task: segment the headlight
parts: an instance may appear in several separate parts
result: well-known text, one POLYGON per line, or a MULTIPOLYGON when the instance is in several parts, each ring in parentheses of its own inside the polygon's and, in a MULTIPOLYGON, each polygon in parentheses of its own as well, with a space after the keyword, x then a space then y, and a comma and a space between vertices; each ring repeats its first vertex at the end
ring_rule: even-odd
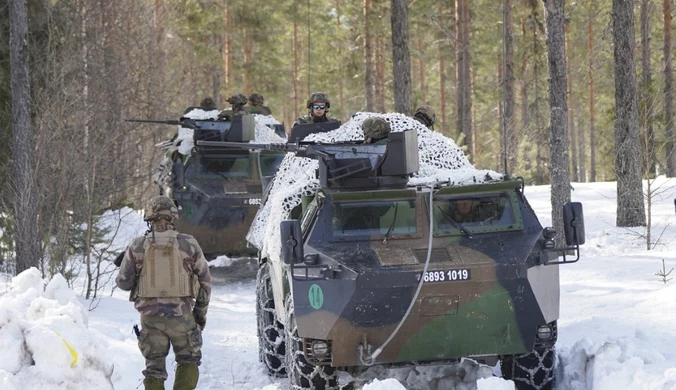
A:
POLYGON ((311 345, 311 349, 314 356, 319 357, 323 357, 329 354, 329 346, 326 341, 318 340, 314 340, 311 345))
POLYGON ((538 327, 537 334, 537 338, 541 340, 547 340, 551 338, 553 333, 551 327, 548 325, 542 325, 538 327))

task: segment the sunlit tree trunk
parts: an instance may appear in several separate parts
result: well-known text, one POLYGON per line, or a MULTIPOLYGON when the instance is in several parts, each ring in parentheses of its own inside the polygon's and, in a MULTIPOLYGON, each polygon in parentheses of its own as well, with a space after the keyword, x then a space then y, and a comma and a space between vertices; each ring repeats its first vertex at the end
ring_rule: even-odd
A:
POLYGON ((440 116, 440 123, 439 127, 443 130, 446 130, 446 86, 446 63, 445 59, 447 52, 446 39, 443 26, 445 21, 444 15, 443 0, 438 0, 437 5, 437 13, 439 22, 437 40, 438 40, 439 58, 439 78, 440 98, 439 102, 440 116))
POLYGON ((506 163, 509 165, 505 167, 505 172, 510 172, 516 169, 518 153, 518 142, 514 116, 514 69, 512 30, 511 0, 503 0, 503 46, 504 54, 503 58, 504 74, 503 82, 504 102, 504 110, 503 123, 505 139, 505 143, 506 163))
POLYGON ((567 123, 568 107, 566 91, 567 86, 566 77, 566 63, 564 21, 564 0, 544 0, 545 6, 549 79, 550 123, 550 167, 551 189, 552 221, 557 234, 556 242, 563 247, 563 220, 561 211, 564 204, 570 201, 570 187, 568 154, 567 123))
POLYGON ((233 70, 232 67, 232 22, 230 6, 230 1, 225 0, 224 10, 225 28, 225 36, 223 50, 224 73, 225 90, 228 91, 232 88, 232 79, 231 75, 233 70))
POLYGON ((651 62, 650 58, 651 54, 650 46, 651 42, 650 37, 650 24, 651 0, 641 0, 641 54, 642 71, 641 106, 641 113, 640 117, 644 131, 644 138, 643 142, 645 150, 644 172, 654 174, 656 169, 655 152, 655 138, 653 124, 654 99, 653 98, 652 77, 651 62))
POLYGON ((664 82, 665 104, 665 133, 666 173, 667 177, 672 177, 676 176, 676 155, 674 152, 674 112, 672 52, 671 33, 672 27, 671 4, 670 0, 663 0, 664 30, 664 47, 663 51, 664 59, 664 82))
POLYGON ((642 154, 640 148, 638 121, 636 74, 634 55, 635 40, 633 2, 622 0, 613 0, 613 10, 612 14, 613 24, 615 74, 615 109, 616 113, 615 130, 615 170, 617 178, 617 215, 616 226, 622 227, 645 226, 645 213, 642 184, 642 154))
POLYGON ((366 111, 373 111, 374 109, 373 97, 374 83, 373 48, 373 39, 370 32, 371 14, 371 0, 364 0, 363 3, 364 29, 364 77, 365 99, 366 111))
POLYGON ((298 48, 298 24, 294 19, 293 28, 293 39, 292 43, 293 59, 293 90, 294 112, 294 118, 299 118, 298 106, 299 108, 299 88, 298 84, 299 80, 298 48))
POLYGON ((594 39, 593 30, 594 0, 590 0, 590 12, 588 24, 588 54, 589 94, 589 116, 590 120, 589 125, 589 139, 590 153, 590 176, 589 180, 594 183, 597 179, 596 164, 596 134, 595 121, 594 70, 594 39))
POLYGON ((570 25, 567 21, 565 24, 565 37, 566 59, 566 66, 567 84, 569 105, 568 114, 568 133, 571 156, 570 160, 571 164, 571 180, 575 182, 579 182, 578 168, 577 141, 577 136, 574 119, 575 113, 575 109, 573 93, 573 78, 571 72, 571 66, 570 55, 571 51, 569 34, 570 36, 570 25))
POLYGON ((408 15, 407 0, 392 0, 391 4, 392 8, 391 20, 392 32, 393 58, 394 108, 396 112, 411 115, 411 72, 408 31, 408 15))
POLYGON ((12 105, 13 153, 14 158, 12 167, 14 200, 15 224, 14 238, 15 242, 16 270, 17 274, 31 267, 38 267, 39 252, 38 248, 39 242, 37 238, 37 193, 33 176, 33 135, 31 113, 31 92, 30 87, 28 23, 26 3, 24 0, 12 0, 9 5, 10 23, 10 69, 12 105))

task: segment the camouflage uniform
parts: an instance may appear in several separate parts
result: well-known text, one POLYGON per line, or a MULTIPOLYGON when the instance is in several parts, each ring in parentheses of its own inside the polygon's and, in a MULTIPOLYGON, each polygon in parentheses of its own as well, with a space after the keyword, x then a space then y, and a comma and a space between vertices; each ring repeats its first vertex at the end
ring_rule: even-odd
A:
POLYGON ((318 93, 313 93, 306 103, 306 107, 309 111, 308 115, 299 118, 295 121, 294 125, 299 124, 318 123, 327 122, 339 122, 338 120, 330 116, 328 113, 330 106, 330 101, 325 93, 317 92, 318 93), (313 114, 312 106, 316 103, 325 103, 326 109, 324 115, 318 117, 313 114))
POLYGON ((116 282, 119 288, 125 291, 131 291, 130 298, 141 315, 142 330, 138 336, 139 347, 146 360, 146 368, 143 372, 145 389, 163 389, 163 384, 167 376, 165 360, 171 343, 178 364, 174 389, 194 389, 198 381, 201 358, 202 332, 205 325, 211 290, 211 278, 207 262, 197 241, 190 235, 178 233, 176 237, 184 269, 189 274, 194 274, 199 282, 199 292, 195 300, 189 296, 172 298, 138 298, 139 277, 143 268, 144 243, 154 235, 173 229, 172 221, 177 215, 177 210, 172 200, 165 196, 159 196, 152 199, 150 209, 145 219, 152 224, 152 230, 145 236, 138 237, 132 240, 124 255, 116 282))
POLYGON ((229 118, 235 115, 244 115, 248 114, 244 107, 247 102, 246 96, 242 94, 236 94, 225 100, 232 105, 230 110, 224 110, 219 113, 218 118, 229 118))
POLYGON ((253 93, 248 97, 249 105, 245 107, 245 110, 250 113, 255 114, 268 115, 272 115, 270 108, 264 105, 264 98, 261 94, 253 93))
POLYGON ((364 136, 364 143, 369 144, 383 144, 387 142, 387 137, 391 130, 389 123, 385 119, 377 117, 373 117, 365 119, 362 125, 364 136))
POLYGON ((423 105, 418 107, 414 113, 413 118, 421 123, 431 130, 435 130, 433 126, 436 121, 436 117, 435 112, 429 105, 423 105))

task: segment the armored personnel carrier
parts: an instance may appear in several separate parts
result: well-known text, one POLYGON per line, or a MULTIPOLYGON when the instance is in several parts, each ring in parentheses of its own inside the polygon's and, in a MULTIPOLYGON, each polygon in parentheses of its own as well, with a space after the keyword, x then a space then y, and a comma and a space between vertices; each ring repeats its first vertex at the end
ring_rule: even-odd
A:
POLYGON ((255 149, 294 151, 298 161, 295 172, 290 161, 284 161, 262 212, 268 219, 261 233, 267 238, 260 246, 257 282, 257 310, 260 359, 272 377, 288 376, 293 389, 338 389, 338 370, 356 374, 373 365, 392 366, 451 363, 465 357, 492 365, 500 361, 503 377, 514 381, 518 389, 551 389, 554 381, 554 352, 559 314, 559 265, 579 260, 579 245, 585 243, 582 205, 569 202, 564 208, 566 249, 555 249, 553 228, 543 228, 525 197, 523 181, 476 170, 473 179, 439 181, 419 176, 419 171, 431 172, 431 166, 467 170, 464 161, 451 167, 452 158, 429 163, 435 148, 452 155, 454 144, 433 145, 438 136, 409 121, 394 117, 405 131, 390 133, 386 145, 365 145, 355 141, 332 144, 310 143, 290 145, 246 145, 255 149), (317 176, 300 185, 292 181, 301 172, 317 172, 317 176), (316 166, 301 157, 316 159, 316 166), (577 258, 565 257, 573 250, 577 258), (419 138, 426 148, 419 148, 419 138))
POLYGON ((154 175, 154 179, 160 188, 160 192, 169 196, 176 202, 179 210, 179 218, 175 225, 179 231, 193 235, 199 242, 208 260, 220 255, 235 256, 254 256, 257 250, 246 245, 245 236, 260 205, 265 186, 273 176, 284 155, 276 152, 252 151, 235 148, 211 148, 195 144, 201 140, 217 140, 238 143, 247 143, 261 137, 268 141, 284 142, 284 130, 281 124, 257 124, 254 115, 234 115, 225 119, 216 117, 219 111, 207 112, 198 109, 187 111, 179 121, 137 121, 180 125, 179 131, 175 139, 156 145, 165 151, 165 158, 154 175))

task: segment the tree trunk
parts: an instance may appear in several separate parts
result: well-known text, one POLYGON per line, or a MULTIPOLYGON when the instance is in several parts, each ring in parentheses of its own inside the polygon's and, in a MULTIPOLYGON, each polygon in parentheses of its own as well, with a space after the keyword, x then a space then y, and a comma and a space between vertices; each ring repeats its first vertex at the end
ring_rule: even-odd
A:
MULTIPOLYGON (((232 89, 232 80, 231 75, 233 71, 232 66, 232 25, 230 5, 230 1, 225 0, 224 14, 225 24, 225 35, 223 51, 223 61, 225 66, 224 71, 224 81, 225 85, 224 87, 226 91, 232 89)), ((294 34, 295 32, 295 22, 294 24, 294 34)))
POLYGON ((457 0, 457 4, 456 11, 458 23, 457 34, 458 38, 457 43, 457 62, 458 84, 457 92, 458 96, 457 118, 458 128, 458 133, 464 133, 465 137, 465 141, 469 151, 473 150, 472 123, 471 81, 470 60, 470 51, 469 28, 470 24, 469 15, 469 5, 468 0, 457 0))
POLYGON ((642 97, 641 112, 642 128, 645 129, 644 140, 645 153, 644 172, 652 174, 656 174, 655 138, 654 134, 653 121, 654 101, 652 87, 652 75, 650 55, 651 55, 650 44, 650 25, 649 21, 651 4, 651 0, 641 0, 641 37, 642 69, 642 97))
POLYGON ((545 5, 549 78, 550 122, 550 168, 551 188, 552 222, 557 234, 556 242, 561 246, 563 242, 563 227, 562 208, 564 204, 570 201, 569 163, 567 129, 567 121, 568 107, 566 91, 567 87, 564 21, 564 0, 544 0, 545 5))
POLYGON ((592 182, 596 182, 596 140, 595 117, 594 77, 594 58, 593 17, 594 7, 593 0, 590 0, 590 7, 591 11, 589 16, 588 29, 588 53, 589 63, 588 67, 589 81, 589 116, 590 120, 589 127, 590 165, 590 176, 589 180, 592 182))
MULTIPOLYGON (((338 101, 340 110, 344 113, 346 109, 344 103, 344 84, 345 82, 343 77, 340 77, 339 84, 339 97, 338 101)), ((335 0, 336 14, 336 27, 338 32, 341 28, 341 20, 340 22, 341 14, 341 0, 335 0)), ((338 74, 343 75, 343 69, 342 62, 338 61, 338 74)), ((339 45, 338 50, 339 56, 342 57, 342 47, 339 45)), ((338 118, 342 120, 344 118, 338 118)))
POLYGON ((12 171, 14 177, 13 188, 14 194, 16 266, 15 270, 17 274, 31 267, 38 267, 39 252, 38 248, 39 242, 37 235, 37 191, 33 177, 33 135, 31 113, 31 98, 29 64, 29 47, 27 11, 25 0, 12 0, 9 5, 10 23, 10 68, 12 107, 13 151, 14 161, 12 171))
POLYGON ((294 118, 299 118, 298 105, 299 107, 299 92, 298 81, 299 77, 298 66, 298 24, 294 19, 293 28, 293 40, 292 44, 293 58, 293 82, 294 118))
POLYGON ((584 135, 583 127, 580 122, 581 122, 579 116, 575 116, 574 119, 575 119, 578 131, 578 140, 579 162, 578 166, 579 172, 579 182, 587 182, 586 171, 586 144, 584 135))
POLYGON ((518 159, 518 142, 515 125, 514 114, 514 75, 513 68, 514 58, 512 32, 511 0, 503 0, 503 47, 504 53, 503 57, 504 71, 503 85, 504 97, 504 117, 503 115, 505 142, 506 162, 505 173, 510 172, 515 170, 518 159))
POLYGON ((393 76, 394 98, 394 111, 407 115, 411 115, 411 72, 408 31, 408 0, 392 0, 391 7, 392 42, 393 56, 393 76))
MULTIPOLYGON (((540 69, 538 61, 534 61, 534 69, 533 73, 534 87, 534 103, 535 125, 534 134, 536 135, 536 139, 541 142, 536 142, 536 170, 535 183, 541 185, 546 183, 546 174, 544 152, 545 130, 544 132, 541 125, 542 123, 540 113, 540 104, 539 85, 538 81, 540 77, 540 69)), ((533 52, 537 58, 538 51, 538 28, 536 23, 531 23, 533 35, 533 52)), ((536 11, 534 6, 532 16, 534 20, 536 11)))
POLYGON ((364 27, 364 62, 365 66, 364 77, 365 99, 366 111, 373 111, 374 107, 373 100, 374 78, 373 61, 373 44, 369 26, 371 21, 371 0, 364 0, 363 3, 364 27))
POLYGON ((565 22, 565 37, 566 59, 567 86, 569 99, 568 120, 568 132, 571 155, 571 180, 575 182, 579 182, 578 160, 577 141, 577 136, 574 119, 575 115, 575 110, 573 84, 573 78, 570 65, 571 64, 569 56, 571 49, 569 36, 570 22, 565 22))
POLYGON ((616 112, 615 135, 615 146, 616 150, 615 167, 617 178, 617 218, 616 223, 618 227, 624 227, 645 226, 645 210, 643 200, 642 181, 641 177, 642 161, 640 150, 639 133, 637 116, 636 81, 636 75, 634 57, 634 25, 633 2, 625 0, 613 0, 613 29, 615 73, 615 108, 616 112))
POLYGON ((672 52, 671 35, 672 23, 670 0, 663 0, 664 28, 664 82, 665 104, 665 146, 666 173, 667 177, 672 177, 676 176, 676 156, 674 152, 674 111, 672 52))
MULTIPOLYGON (((528 94, 528 81, 527 76, 529 67, 528 66, 528 56, 525 52, 522 56, 520 82, 520 90, 521 126, 519 130, 519 134, 528 134, 530 131, 530 120, 528 94)), ((523 148, 524 171, 530 173, 534 167, 533 168, 531 153, 532 153, 533 143, 529 142, 525 142, 523 148)), ((522 17, 520 21, 521 29, 521 44, 525 49, 527 46, 526 18, 522 17)), ((524 4, 526 4, 525 0, 522 0, 524 4)))
POLYGON ((437 7, 437 12, 439 24, 437 39, 439 43, 438 47, 439 49, 439 76, 440 98, 440 123, 438 127, 443 130, 446 130, 446 65, 445 58, 447 50, 446 48, 444 31, 442 27, 444 22, 443 17, 443 0, 438 0, 437 7))

